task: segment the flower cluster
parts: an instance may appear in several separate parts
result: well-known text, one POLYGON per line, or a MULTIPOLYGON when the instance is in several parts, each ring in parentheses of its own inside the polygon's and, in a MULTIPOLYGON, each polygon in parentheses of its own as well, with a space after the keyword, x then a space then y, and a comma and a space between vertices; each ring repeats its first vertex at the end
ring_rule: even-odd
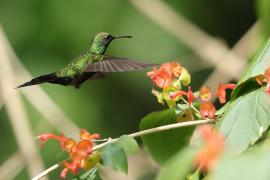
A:
MULTIPOLYGON (((215 118, 216 108, 211 102, 212 95, 209 87, 203 87, 197 92, 193 93, 190 86, 191 78, 190 73, 186 69, 176 62, 169 62, 161 65, 160 68, 154 67, 153 71, 148 72, 146 75, 152 79, 153 83, 159 90, 152 88, 152 92, 157 98, 159 103, 164 104, 165 101, 170 108, 175 107, 177 101, 181 99, 186 98, 189 105, 192 105, 193 101, 196 99, 200 100, 200 113, 202 118, 215 118), (189 86, 187 91, 182 90, 183 86, 189 86)), ((235 84, 220 84, 215 94, 218 98, 221 104, 226 103, 226 89, 235 89, 235 84)))
MULTIPOLYGON (((214 105, 211 102, 212 95, 211 90, 209 87, 203 86, 199 91, 199 96, 201 101, 200 106, 200 112, 202 117, 205 118, 213 118, 215 117, 216 109, 214 105)), ((234 84, 219 84, 218 88, 215 94, 218 98, 221 104, 224 104, 226 101, 226 90, 229 89, 234 89, 236 85, 234 84)))
POLYGON ((94 145, 93 139, 99 139, 99 134, 91 134, 85 129, 81 129, 80 132, 80 141, 76 142, 76 141, 70 138, 68 138, 62 134, 60 136, 50 133, 43 134, 39 136, 40 142, 41 140, 41 145, 43 145, 50 139, 54 139, 60 142, 60 145, 63 151, 65 151, 70 154, 69 155, 70 162, 66 161, 64 161, 65 168, 62 171, 60 175, 61 178, 65 178, 67 174, 69 171, 73 173, 74 174, 78 173, 78 169, 81 168, 87 169, 87 167, 89 167, 88 161, 88 157, 92 154, 92 149, 94 145))
POLYGON ((199 128, 198 130, 201 136, 203 141, 203 145, 196 156, 195 161, 195 165, 204 171, 208 171, 212 169, 213 169, 217 160, 224 150, 224 137, 220 134, 214 129, 212 129, 211 125, 204 125, 200 127, 199 128))
POLYGON ((266 92, 269 96, 270 94, 270 68, 267 68, 264 73, 263 75, 260 75, 256 77, 256 82, 257 80, 258 84, 263 85, 264 81, 265 82, 267 83, 266 88, 266 92))
POLYGON ((153 89, 152 92, 158 99, 158 102, 164 104, 164 100, 170 108, 175 106, 175 102, 181 98, 182 96, 186 96, 189 100, 190 104, 195 97, 192 92, 191 89, 187 92, 181 90, 182 85, 187 86, 190 84, 190 75, 188 71, 178 63, 176 62, 169 62, 161 65, 159 69, 156 67, 154 67, 153 71, 147 72, 147 76, 151 78, 155 86, 161 89, 162 90, 153 89))

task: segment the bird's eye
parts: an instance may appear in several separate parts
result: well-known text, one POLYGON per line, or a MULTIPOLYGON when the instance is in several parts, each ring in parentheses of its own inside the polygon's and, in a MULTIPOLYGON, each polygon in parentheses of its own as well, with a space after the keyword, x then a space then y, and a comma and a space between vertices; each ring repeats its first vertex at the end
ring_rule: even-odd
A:
POLYGON ((108 35, 106 38, 107 42, 108 41, 112 40, 112 36, 108 35))

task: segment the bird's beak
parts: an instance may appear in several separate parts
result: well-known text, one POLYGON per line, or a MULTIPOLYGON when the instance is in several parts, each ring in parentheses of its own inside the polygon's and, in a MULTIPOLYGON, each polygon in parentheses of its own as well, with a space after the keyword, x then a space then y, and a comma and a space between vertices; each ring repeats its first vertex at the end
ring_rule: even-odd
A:
POLYGON ((132 38, 132 36, 113 36, 113 39, 124 38, 132 38))

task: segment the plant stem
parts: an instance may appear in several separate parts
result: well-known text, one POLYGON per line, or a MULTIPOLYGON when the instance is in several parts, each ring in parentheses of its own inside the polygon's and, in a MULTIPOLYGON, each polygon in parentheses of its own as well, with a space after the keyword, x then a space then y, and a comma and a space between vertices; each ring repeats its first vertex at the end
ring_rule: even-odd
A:
MULTIPOLYGON (((213 123, 216 120, 210 119, 206 119, 208 120, 199 120, 183 122, 166 125, 158 127, 145 130, 134 133, 127 135, 133 138, 143 136, 150 134, 168 130, 183 127, 197 125, 213 123)), ((41 179, 44 176, 48 174, 53 171, 59 167, 60 167, 60 164, 56 164, 52 166, 39 174, 33 178, 31 179, 33 180, 37 180, 41 179)), ((95 146, 94 146, 92 150, 95 151, 105 146, 118 140, 118 138, 112 139, 108 138, 108 141, 95 146)))
POLYGON ((46 175, 53 171, 59 167, 60 167, 60 164, 56 164, 52 166, 47 169, 41 173, 36 176, 31 179, 33 180, 39 180, 40 179, 46 175))
MULTIPOLYGON (((200 120, 190 121, 178 123, 166 125, 158 127, 145 130, 130 134, 128 136, 135 138, 136 137, 144 136, 150 134, 155 133, 172 129, 174 129, 182 127, 190 126, 195 125, 206 124, 214 122, 214 120, 210 119, 206 120, 200 120)), ((97 150, 105 146, 110 143, 114 142, 119 139, 118 138, 112 139, 111 140, 101 144, 97 145, 93 147, 93 151, 97 150)))
POLYGON ((199 114, 200 114, 200 112, 193 104, 189 104, 187 100, 184 98, 181 99, 187 104, 190 105, 191 108, 199 114))

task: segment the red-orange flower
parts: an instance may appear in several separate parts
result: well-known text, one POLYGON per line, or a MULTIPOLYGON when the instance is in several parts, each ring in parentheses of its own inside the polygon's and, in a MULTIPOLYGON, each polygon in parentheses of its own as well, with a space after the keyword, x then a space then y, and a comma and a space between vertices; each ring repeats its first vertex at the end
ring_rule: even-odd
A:
POLYGON ((212 169, 213 169, 217 160, 221 154, 224 150, 224 139, 222 135, 220 134, 209 125, 203 125, 198 129, 203 141, 203 146, 202 148, 197 155, 195 159, 195 164, 196 166, 201 168, 204 171, 208 171, 212 169))
POLYGON ((95 139, 99 139, 100 137, 100 135, 98 134, 91 134, 85 129, 81 129, 80 132, 80 139, 82 140, 86 140, 93 141, 95 139))
POLYGON ((193 93, 190 86, 189 85, 189 89, 187 93, 187 97, 189 104, 192 104, 193 100, 196 98, 193 93))
POLYGON ((171 99, 175 99, 175 98, 183 95, 187 95, 187 92, 183 91, 179 90, 181 91, 172 92, 170 93, 170 97, 171 99))
POLYGON ((71 163, 64 161, 65 168, 61 171, 60 176, 62 179, 65 179, 66 176, 69 171, 70 171, 74 174, 77 174, 78 173, 79 163, 80 162, 74 161, 71 163))
POLYGON ((221 104, 225 103, 226 101, 226 89, 233 89, 237 86, 236 85, 231 83, 232 84, 219 84, 218 88, 216 92, 216 96, 218 97, 221 104))
POLYGON ((51 133, 45 133, 47 134, 43 134, 39 136, 40 142, 41 140, 41 144, 42 146, 48 141, 46 140, 53 139, 54 139, 60 142, 60 145, 62 149, 68 152, 70 152, 73 147, 76 143, 74 140, 66 137, 62 134, 59 136, 56 135, 51 133))
POLYGON ((256 78, 257 83, 262 86, 265 81, 267 83, 266 88, 266 92, 269 96, 270 94, 270 68, 267 68, 264 73, 265 74, 258 75, 256 78))
POLYGON ((162 64, 160 68, 158 70, 155 66, 153 69, 153 71, 147 72, 147 76, 151 78, 153 82, 157 86, 161 88, 165 88, 171 85, 175 77, 179 77, 181 73, 181 68, 180 64, 179 64, 175 62, 168 62, 170 63, 166 63, 162 64))
POLYGON ((215 117, 216 109, 214 105, 210 102, 201 102, 200 107, 200 113, 203 119, 204 118, 209 118, 211 119, 215 117))
POLYGON ((257 77, 255 78, 258 84, 262 86, 263 84, 264 79, 264 75, 257 75, 259 76, 255 76, 257 77))
POLYGON ((265 70, 264 76, 267 82, 266 91, 267 94, 270 95, 270 68, 269 68, 265 70))
POLYGON ((270 83, 270 68, 267 68, 264 73, 264 76, 268 83, 269 81, 270 83))
POLYGON ((161 88, 165 88, 169 86, 172 82, 173 78, 172 80, 171 74, 163 69, 159 70, 155 67, 154 66, 154 70, 147 73, 147 76, 150 77, 155 85, 161 88))
POLYGON ((202 87, 201 87, 199 91, 200 97, 201 100, 204 101, 210 101, 211 99, 211 95, 212 97, 211 91, 209 87, 204 86, 202 87))
POLYGON ((187 97, 189 105, 190 104, 192 104, 193 100, 196 98, 193 93, 191 89, 191 88, 190 86, 188 92, 183 91, 179 90, 181 91, 172 92, 170 93, 170 97, 171 99, 175 99, 175 98, 183 95, 187 97))
POLYGON ((54 139, 60 142, 60 145, 63 150, 69 153, 70 162, 64 161, 65 168, 62 171, 60 175, 61 178, 65 178, 67 174, 69 171, 75 174, 77 173, 79 168, 86 168, 87 166, 87 161, 88 157, 92 154, 92 149, 94 145, 94 144, 93 140, 99 138, 99 134, 91 134, 85 129, 81 129, 80 134, 80 140, 81 141, 77 142, 72 139, 66 137, 62 134, 59 136, 49 133, 40 135, 39 138, 42 144, 43 145, 46 141, 50 139, 54 139))
POLYGON ((181 75, 182 69, 181 65, 179 63, 175 62, 170 62, 170 65, 169 65, 171 69, 172 73, 174 77, 179 77, 181 75))

